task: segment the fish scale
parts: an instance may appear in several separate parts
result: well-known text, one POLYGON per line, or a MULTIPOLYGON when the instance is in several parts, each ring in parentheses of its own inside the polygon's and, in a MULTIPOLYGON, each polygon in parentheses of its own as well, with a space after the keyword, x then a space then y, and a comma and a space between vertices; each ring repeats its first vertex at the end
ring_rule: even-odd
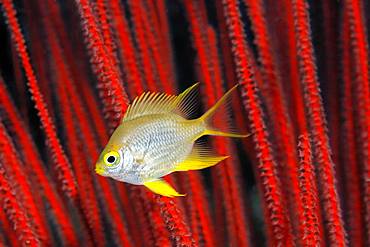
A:
POLYGON ((204 130, 196 125, 183 124, 184 119, 171 119, 163 120, 149 124, 143 128, 143 132, 137 135, 132 137, 130 145, 137 147, 136 151, 143 153, 147 152, 144 160, 147 165, 138 170, 138 175, 144 179, 147 177, 158 176, 163 176, 171 172, 176 165, 180 161, 179 157, 182 157, 191 151, 193 144, 194 143, 188 142, 204 130), (144 145, 148 142, 152 143, 150 147, 144 145), (147 140, 151 138, 151 142, 147 140), (149 151, 145 148, 150 148, 149 151), (185 129, 188 131, 183 131, 185 129))

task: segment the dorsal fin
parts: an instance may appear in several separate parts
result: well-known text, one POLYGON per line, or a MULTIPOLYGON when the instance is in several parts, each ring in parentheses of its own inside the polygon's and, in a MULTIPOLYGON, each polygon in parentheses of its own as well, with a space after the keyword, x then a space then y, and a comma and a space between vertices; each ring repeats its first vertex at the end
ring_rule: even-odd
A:
POLYGON ((142 116, 156 114, 174 113, 186 117, 190 116, 193 110, 194 105, 194 101, 193 94, 194 90, 198 84, 198 82, 177 96, 164 93, 150 92, 146 92, 139 96, 135 98, 132 104, 130 104, 122 120, 122 122, 131 120, 142 116))

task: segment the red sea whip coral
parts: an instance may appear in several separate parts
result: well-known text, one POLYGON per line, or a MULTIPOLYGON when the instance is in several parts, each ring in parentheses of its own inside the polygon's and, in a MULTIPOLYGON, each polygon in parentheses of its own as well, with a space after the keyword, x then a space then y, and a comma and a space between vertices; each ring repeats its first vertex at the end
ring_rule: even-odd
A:
POLYGON ((300 200, 303 206, 301 210, 302 223, 299 230, 299 241, 302 246, 312 246, 323 245, 322 238, 323 234, 320 230, 319 203, 318 193, 317 188, 315 181, 314 168, 312 161, 312 156, 310 140, 308 136, 303 135, 299 137, 298 150, 300 159, 300 163, 298 167, 300 194, 300 200))
POLYGON ((260 188, 266 201, 264 206, 265 218, 268 230, 269 243, 273 245, 291 245, 293 240, 291 233, 290 222, 288 222, 287 211, 285 208, 283 199, 281 192, 280 182, 276 175, 275 164, 272 154, 270 144, 268 140, 268 135, 263 118, 263 113, 257 96, 256 85, 252 78, 251 66, 248 57, 248 49, 246 45, 245 37, 243 27, 239 17, 240 15, 236 1, 227 1, 223 1, 225 15, 228 20, 228 26, 230 38, 233 44, 233 49, 234 61, 236 65, 237 73, 243 92, 244 103, 249 113, 249 119, 252 125, 252 132, 256 145, 258 155, 259 163, 256 173, 260 176, 260 188))
MULTIPOLYGON (((131 246, 261 246, 265 238, 268 245, 309 246, 320 244, 361 246, 369 244, 369 166, 369 114, 368 5, 366 1, 350 0, 342 2, 326 1, 318 8, 314 1, 294 0, 275 1, 223 0, 210 1, 116 0, 18 1, 0 0, 4 33, 9 42, 2 43, 3 52, 0 57, 0 153, 0 202, 5 209, 0 215, 0 243, 11 246, 25 245, 104 246, 120 245, 131 246), (240 129, 253 135, 239 143, 219 138, 214 144, 216 152, 231 154, 231 158, 206 172, 194 171, 165 177, 187 198, 169 199, 154 195, 144 188, 110 180, 94 174, 94 162, 109 138, 108 134, 117 126, 129 103, 135 96, 147 90, 175 93, 200 80, 201 101, 206 109, 229 88, 237 82, 241 85, 224 118, 230 118, 240 129)), ((219 127, 228 128, 229 123, 225 121, 219 127)))
POLYGON ((369 59, 368 57, 369 53, 366 29, 363 16, 363 8, 362 10, 363 2, 356 0, 345 2, 345 7, 349 21, 350 34, 354 65, 353 65, 355 85, 354 89, 356 102, 358 102, 358 111, 356 112, 357 126, 359 131, 357 141, 360 152, 359 156, 360 160, 362 175, 363 173, 362 181, 364 193, 364 197, 366 229, 369 242, 370 228, 370 150, 370 146, 369 142, 370 134, 370 100, 369 77, 369 59))
POLYGON ((293 1, 293 12, 296 19, 297 20, 295 24, 296 32, 297 51, 302 83, 303 87, 309 123, 312 130, 312 137, 317 161, 319 164, 319 170, 318 175, 323 191, 322 195, 323 199, 324 215, 330 243, 340 246, 344 246, 346 241, 339 205, 339 200, 335 186, 335 179, 332 159, 331 157, 328 136, 326 132, 326 126, 321 98, 319 93, 319 89, 314 60, 313 47, 309 34, 310 30, 307 7, 305 1, 293 1))
POLYGON ((19 57, 23 65, 28 82, 29 89, 33 97, 32 97, 35 102, 35 106, 38 112, 42 124, 48 139, 48 145, 49 145, 57 164, 56 168, 58 171, 58 176, 62 184, 62 188, 68 196, 74 199, 78 193, 72 171, 69 162, 62 149, 56 134, 54 125, 50 117, 38 85, 38 83, 31 65, 29 56, 26 48, 24 39, 20 29, 19 24, 16 18, 16 12, 11 1, 3 0, 2 4, 6 18, 7 18, 14 42, 18 52, 19 57))

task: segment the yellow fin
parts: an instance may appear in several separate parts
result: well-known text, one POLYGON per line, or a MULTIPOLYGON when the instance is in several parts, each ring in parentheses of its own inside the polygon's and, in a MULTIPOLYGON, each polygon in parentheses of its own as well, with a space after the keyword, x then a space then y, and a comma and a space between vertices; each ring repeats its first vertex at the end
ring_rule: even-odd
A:
POLYGON ((228 137, 241 138, 245 138, 251 135, 252 134, 241 134, 229 132, 217 131, 219 130, 206 129, 203 135, 207 135, 222 136, 228 137))
POLYGON ((174 171, 179 171, 198 170, 203 169, 217 164, 221 161, 229 157, 230 156, 218 156, 212 153, 209 149, 199 146, 195 146, 192 151, 191 153, 185 160, 178 164, 174 171))
POLYGON ((161 179, 160 179, 149 182, 145 182, 144 185, 145 186, 153 192, 157 194, 159 194, 163 196, 170 197, 185 196, 185 194, 180 194, 169 184, 165 181, 161 179))
POLYGON ((145 115, 160 114, 169 113, 173 113, 182 115, 186 117, 190 115, 193 110, 194 100, 192 96, 195 88, 200 83, 197 83, 187 89, 182 93, 178 96, 155 92, 146 92, 139 96, 135 98, 132 104, 130 104, 122 120, 122 122, 134 119, 145 115))

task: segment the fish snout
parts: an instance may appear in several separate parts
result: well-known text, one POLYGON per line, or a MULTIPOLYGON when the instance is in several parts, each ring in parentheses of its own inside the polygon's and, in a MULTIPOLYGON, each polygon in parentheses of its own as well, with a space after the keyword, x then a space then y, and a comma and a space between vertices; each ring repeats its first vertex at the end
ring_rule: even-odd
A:
POLYGON ((97 165, 96 163, 95 172, 100 175, 104 175, 105 173, 105 169, 98 163, 97 165))

